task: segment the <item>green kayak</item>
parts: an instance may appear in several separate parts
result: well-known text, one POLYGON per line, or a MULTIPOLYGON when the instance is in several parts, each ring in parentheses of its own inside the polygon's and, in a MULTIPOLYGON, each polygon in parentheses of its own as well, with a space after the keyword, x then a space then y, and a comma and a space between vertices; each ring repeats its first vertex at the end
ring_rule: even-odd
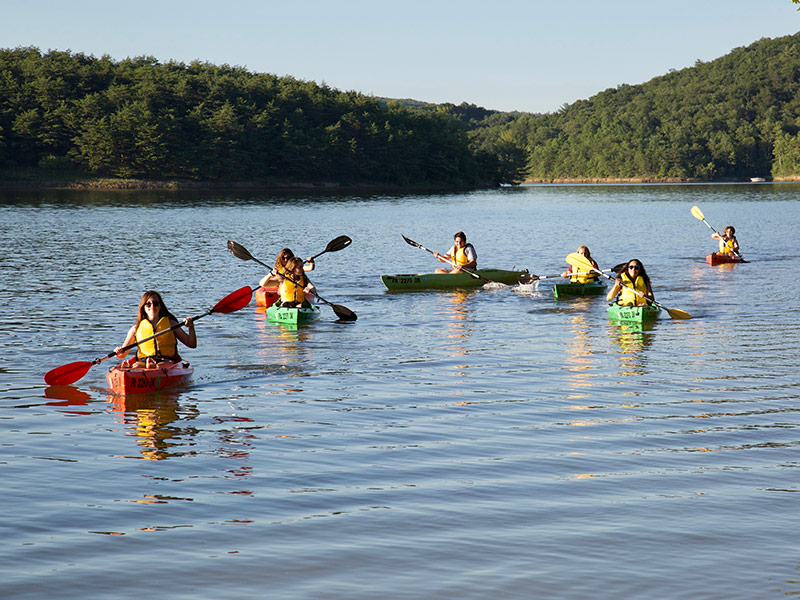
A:
POLYGON ((554 285, 553 290, 553 294, 556 299, 564 297, 577 296, 582 296, 599 295, 605 293, 606 289, 605 282, 598 280, 583 283, 559 283, 554 285))
POLYGON ((266 309, 267 321, 292 325, 296 325, 308 322, 319 316, 320 310, 318 306, 313 306, 310 308, 299 308, 301 307, 287 308, 277 306, 273 304, 266 309))
MULTIPOLYGON (((463 272, 461 273, 445 273, 382 275, 381 279, 388 290, 397 291, 441 289, 445 290, 480 287, 488 283, 483 279, 463 272)), ((512 285, 517 284, 521 275, 529 273, 527 269, 519 271, 494 269, 481 269, 474 271, 489 281, 512 285)))
POLYGON ((613 320, 642 322, 655 320, 658 316, 660 312, 660 308, 654 305, 632 306, 624 306, 616 304, 610 304, 608 307, 608 318, 613 320))

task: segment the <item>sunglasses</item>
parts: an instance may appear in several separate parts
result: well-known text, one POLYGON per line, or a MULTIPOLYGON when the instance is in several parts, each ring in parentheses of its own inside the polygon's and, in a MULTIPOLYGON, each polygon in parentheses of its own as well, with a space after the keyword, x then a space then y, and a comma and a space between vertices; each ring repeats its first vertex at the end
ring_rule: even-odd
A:
POLYGON ((640 267, 637 265, 629 265, 628 268, 630 270, 640 270, 640 267))
POLYGON ((160 302, 156 301, 148 301, 143 305, 150 307, 148 306, 158 307, 161 305, 160 302))

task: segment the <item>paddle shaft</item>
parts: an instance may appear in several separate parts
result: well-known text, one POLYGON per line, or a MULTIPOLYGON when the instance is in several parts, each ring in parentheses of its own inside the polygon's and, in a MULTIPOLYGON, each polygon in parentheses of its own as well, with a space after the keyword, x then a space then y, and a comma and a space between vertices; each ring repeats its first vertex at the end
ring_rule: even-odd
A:
MULTIPOLYGON (((417 247, 430 253, 435 256, 442 262, 449 262, 436 256, 438 253, 425 247, 401 234, 404 240, 410 245, 417 247)), ((474 278, 483 280, 488 283, 497 283, 485 277, 474 271, 462 267, 460 270, 468 274, 474 278)))
MULTIPOLYGON (((716 229, 707 222, 703 214, 698 207, 693 207, 692 213, 695 217, 700 219, 703 223, 707 225, 712 232, 718 236, 719 240, 724 242, 723 237, 716 229)), ((744 261, 744 259, 738 250, 736 250, 731 247, 731 250, 740 258, 744 261)))
MULTIPOLYGON (((563 276, 561 273, 556 275, 536 276, 534 280, 539 280, 555 278, 562 278, 563 276)), ((596 271, 582 271, 580 272, 569 273, 568 277, 586 275, 590 275, 596 271)), ((608 270, 601 271, 601 273, 611 271, 611 269, 606 269, 608 270)))
MULTIPOLYGON (((124 347, 120 348, 119 352, 125 352, 140 345, 142 343, 149 341, 169 332, 180 328, 184 326, 184 323, 179 322, 167 329, 163 330, 145 338, 136 341, 124 347)), ((209 309, 209 310, 199 315, 192 318, 192 322, 214 313, 214 309, 209 309)), ((101 359, 95 359, 94 363, 96 364, 108 358, 115 356, 118 352, 112 351, 101 359)))
MULTIPOLYGON (((645 299, 656 306, 665 311, 674 319, 691 319, 690 314, 678 309, 672 309, 665 307, 653 299, 648 298, 645 294, 626 284, 620 280, 620 285, 630 290, 635 294, 645 299)), ((567 258, 568 263, 582 269, 588 268, 611 280, 616 282, 616 279, 593 267, 583 256, 576 254, 570 254, 567 258)))
MULTIPOLYGON (((244 247, 236 242, 229 239, 227 245, 230 252, 236 257, 242 260, 250 260, 254 261, 268 269, 272 270, 272 268, 256 258, 244 247)), ((331 303, 322 297, 315 291, 316 297, 322 302, 331 306, 335 314, 342 320, 353 321, 357 320, 357 315, 352 311, 344 306, 331 303)), ((334 249, 340 249, 346 247, 352 241, 346 236, 341 236, 328 244, 328 249, 335 245, 338 240, 341 244, 334 249)), ((286 274, 279 275, 297 286, 303 287, 295 280, 286 274)))
POLYGON ((303 262, 313 262, 317 258, 322 255, 328 252, 333 252, 341 250, 348 246, 352 243, 352 239, 347 236, 343 235, 331 240, 323 251, 313 256, 308 260, 303 262))

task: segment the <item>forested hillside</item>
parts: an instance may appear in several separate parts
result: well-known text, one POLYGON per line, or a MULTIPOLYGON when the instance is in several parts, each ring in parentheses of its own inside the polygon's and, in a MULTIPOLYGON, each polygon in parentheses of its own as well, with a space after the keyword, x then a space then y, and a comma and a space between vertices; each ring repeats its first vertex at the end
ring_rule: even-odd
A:
POLYGON ((24 48, 0 51, 0 169, 39 167, 52 170, 76 168, 101 176, 197 180, 409 185, 478 185, 535 180, 577 179, 710 180, 746 179, 753 176, 800 177, 800 34, 774 39, 763 39, 715 60, 661 76, 640 85, 621 85, 548 114, 502 113, 465 103, 434 105, 411 100, 391 101, 285 77, 253 73, 241 68, 196 62, 162 64, 149 56, 120 61, 71 53, 24 48))
POLYGON ((524 114, 508 121, 497 114, 488 117, 472 134, 475 147, 521 153, 525 161, 516 163, 518 176, 533 180, 619 178, 719 180, 764 176, 783 177, 800 175, 800 34, 774 39, 764 39, 708 63, 698 61, 695 66, 667 74, 640 85, 623 85, 561 108, 558 112, 541 115, 524 114))
POLYGON ((257 180, 269 182, 322 182, 406 185, 476 185, 499 182, 495 157, 470 151, 466 125, 444 109, 428 110, 403 107, 354 92, 343 92, 310 82, 199 62, 161 64, 149 56, 120 61, 59 51, 43 53, 34 47, 0 51, 0 169, 36 166, 51 170, 77 168, 96 175, 143 178, 179 178, 201 180, 257 180))

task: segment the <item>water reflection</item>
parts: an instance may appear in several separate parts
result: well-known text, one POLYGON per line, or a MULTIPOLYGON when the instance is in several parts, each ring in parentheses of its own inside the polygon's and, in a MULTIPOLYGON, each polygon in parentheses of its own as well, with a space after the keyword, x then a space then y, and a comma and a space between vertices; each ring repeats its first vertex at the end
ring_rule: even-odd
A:
MULTIPOLYGON (((74 406, 87 406, 90 399, 91 395, 71 385, 63 385, 59 386, 50 386, 44 389, 44 397, 56 401, 47 402, 46 405, 51 406, 63 407, 74 406)), ((68 414, 77 415, 89 415, 92 411, 69 410, 71 411, 60 411, 68 414)))
MULTIPOLYGON (((107 399, 112 408, 117 414, 117 421, 125 426, 127 436, 135 437, 141 453, 141 458, 148 460, 162 460, 170 457, 181 456, 186 452, 176 452, 171 448, 187 444, 183 437, 192 437, 195 433, 194 428, 173 426, 169 425, 182 418, 179 415, 178 393, 169 393, 165 394, 146 394, 125 396, 109 395, 107 399)), ((196 410, 189 418, 193 418, 197 414, 196 410)))
POLYGON ((267 320, 265 307, 260 306, 255 309, 255 319, 259 341, 262 342, 259 356, 275 358, 282 364, 295 364, 298 358, 308 354, 308 343, 312 338, 313 329, 302 325, 283 323, 275 323, 267 320))
MULTIPOLYGON (((444 304, 447 317, 446 336, 451 354, 456 357, 462 356, 466 358, 470 352, 467 343, 473 331, 473 310, 468 307, 467 300, 471 293, 463 290, 457 290, 451 293, 436 295, 444 304)), ((456 371, 453 375, 462 376, 467 374, 465 370, 470 368, 471 364, 459 364, 455 366, 456 371)))
POLYGON ((617 354, 619 359, 620 373, 625 376, 638 376, 646 373, 647 351, 654 341, 654 334, 650 331, 656 326, 654 322, 637 323, 633 322, 619 322, 610 325, 609 333, 612 340, 618 347, 617 354))
MULTIPOLYGON (((587 317, 585 311, 571 315, 569 333, 571 334, 567 339, 565 366, 567 373, 569 388, 573 390, 581 390, 591 386, 592 372, 591 350, 589 339, 589 330, 591 321, 587 317)), ((586 393, 573 392, 567 397, 574 399, 586 397, 586 393)))

